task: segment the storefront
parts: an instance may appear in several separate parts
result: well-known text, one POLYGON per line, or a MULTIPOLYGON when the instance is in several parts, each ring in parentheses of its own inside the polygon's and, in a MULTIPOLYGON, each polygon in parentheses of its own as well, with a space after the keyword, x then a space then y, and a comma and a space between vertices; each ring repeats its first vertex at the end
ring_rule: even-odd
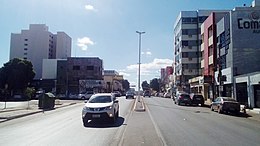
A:
POLYGON ((247 98, 247 105, 251 108, 260 107, 260 72, 256 72, 252 73, 243 75, 237 76, 234 78, 235 84, 235 96, 238 101, 242 99, 244 101, 243 99, 246 98, 247 98), (241 97, 241 93, 242 94, 246 91, 247 91, 247 95, 243 95, 247 97, 241 97))

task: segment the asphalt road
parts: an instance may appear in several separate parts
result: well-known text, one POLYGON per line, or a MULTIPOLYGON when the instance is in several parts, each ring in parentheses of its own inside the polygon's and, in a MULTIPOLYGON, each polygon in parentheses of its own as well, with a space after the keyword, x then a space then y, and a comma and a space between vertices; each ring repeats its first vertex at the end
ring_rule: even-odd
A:
POLYGON ((81 115, 81 111, 84 104, 83 102, 78 104, 58 109, 21 118, 10 121, 5 122, 0 124, 0 145, 7 146, 12 146, 16 145, 21 146, 37 146, 42 145, 55 146, 59 145, 66 146, 66 145, 71 146, 73 145, 78 146, 84 146, 88 145, 93 146, 99 146, 109 145, 120 139, 121 133, 127 116, 130 112, 132 104, 134 100, 127 100, 123 98, 119 98, 120 106, 119 118, 115 124, 97 123, 90 122, 89 127, 84 127, 82 123, 81 115))
POLYGON ((205 107, 181 106, 175 105, 172 99, 161 98, 155 97, 150 98, 145 98, 145 102, 149 113, 152 120, 157 130, 158 135, 161 137, 165 145, 174 146, 208 146, 221 145, 242 146, 260 146, 260 123, 257 121, 251 120, 245 117, 229 115, 219 114, 215 112, 210 111, 210 109, 205 107))

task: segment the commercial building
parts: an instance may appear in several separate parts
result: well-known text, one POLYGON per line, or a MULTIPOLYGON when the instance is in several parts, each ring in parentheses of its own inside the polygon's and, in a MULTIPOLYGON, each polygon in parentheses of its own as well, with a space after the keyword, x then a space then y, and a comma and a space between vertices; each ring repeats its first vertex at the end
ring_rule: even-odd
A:
POLYGON ((219 54, 218 58, 220 65, 220 70, 215 73, 217 83, 220 94, 224 96, 231 96, 238 101, 249 105, 249 107, 260 107, 260 73, 259 75, 260 67, 259 63, 260 61, 260 22, 260 0, 254 0, 251 7, 237 7, 233 9, 230 13, 221 19, 217 24, 217 43, 219 54))
POLYGON ((123 91, 122 81, 124 80, 122 75, 118 75, 120 74, 116 71, 114 70, 104 70, 104 76, 105 90, 106 92, 121 91, 119 92, 123 91))
POLYGON ((202 75, 191 79, 189 81, 194 90, 191 91, 197 91, 203 94, 205 98, 213 100, 217 96, 227 96, 235 99, 242 104, 246 104, 250 107, 260 107, 260 73, 259 75, 260 67, 259 63, 260 61, 260 44, 258 40, 260 39, 260 0, 254 0, 251 7, 237 7, 227 12, 213 12, 204 22, 201 26, 201 31, 202 41, 201 48, 202 58, 201 63, 202 75))
POLYGON ((11 35, 10 50, 10 59, 16 58, 20 58, 28 60, 32 62, 34 69, 36 73, 35 79, 39 79, 38 80, 42 78, 42 69, 43 59, 66 59, 66 58, 71 56, 71 38, 64 32, 57 32, 57 34, 54 34, 48 30, 48 26, 44 24, 30 24, 29 29, 27 30, 22 30, 21 33, 12 33, 11 35))

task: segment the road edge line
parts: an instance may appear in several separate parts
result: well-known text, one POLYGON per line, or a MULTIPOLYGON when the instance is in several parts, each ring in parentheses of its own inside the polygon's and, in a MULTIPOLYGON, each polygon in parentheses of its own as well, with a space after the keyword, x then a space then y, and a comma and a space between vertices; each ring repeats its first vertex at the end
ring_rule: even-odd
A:
POLYGON ((148 107, 148 105, 146 108, 150 118, 154 127, 157 134, 157 135, 161 141, 163 145, 163 146, 167 146, 166 142, 162 135, 162 134, 159 129, 159 128, 155 122, 152 116, 148 107))

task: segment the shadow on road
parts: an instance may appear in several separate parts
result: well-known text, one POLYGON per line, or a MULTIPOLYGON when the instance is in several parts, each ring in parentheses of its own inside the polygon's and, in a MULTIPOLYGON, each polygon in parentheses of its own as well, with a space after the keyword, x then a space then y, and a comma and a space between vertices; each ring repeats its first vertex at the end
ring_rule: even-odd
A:
POLYGON ((85 127, 90 128, 109 128, 118 127, 122 126, 125 120, 123 117, 118 117, 115 123, 113 124, 108 122, 111 122, 107 120, 92 120, 87 123, 87 125, 85 125, 85 127))

